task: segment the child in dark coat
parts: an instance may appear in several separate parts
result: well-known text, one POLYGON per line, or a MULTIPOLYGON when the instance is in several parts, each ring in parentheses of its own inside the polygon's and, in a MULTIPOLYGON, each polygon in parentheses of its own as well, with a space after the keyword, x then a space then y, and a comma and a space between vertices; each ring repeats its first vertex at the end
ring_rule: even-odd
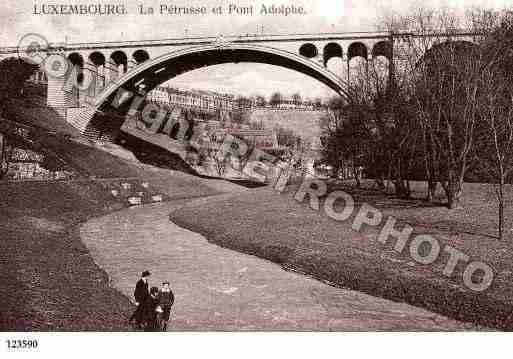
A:
POLYGON ((166 281, 167 282, 163 282, 162 287, 158 293, 158 305, 161 307, 162 311, 163 330, 166 330, 168 321, 169 321, 171 308, 174 303, 174 295, 170 287, 170 283, 166 281))

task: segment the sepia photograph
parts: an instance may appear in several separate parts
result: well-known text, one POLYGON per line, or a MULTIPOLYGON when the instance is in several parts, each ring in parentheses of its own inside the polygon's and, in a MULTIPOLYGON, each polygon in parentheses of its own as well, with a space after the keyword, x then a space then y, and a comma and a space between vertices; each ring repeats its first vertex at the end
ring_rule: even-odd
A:
POLYGON ((501 349, 495 341, 513 328, 513 0, 298 0, 294 1, 240 0, 120 0, 70 1, 3 0, 0 9, 0 352, 55 356, 66 350, 127 356, 145 352, 142 343, 180 357, 212 357, 222 346, 224 359, 236 347, 236 357, 304 357, 335 355, 382 357, 386 346, 401 346, 408 356, 424 357, 431 349, 454 355, 493 355, 476 347, 501 349))

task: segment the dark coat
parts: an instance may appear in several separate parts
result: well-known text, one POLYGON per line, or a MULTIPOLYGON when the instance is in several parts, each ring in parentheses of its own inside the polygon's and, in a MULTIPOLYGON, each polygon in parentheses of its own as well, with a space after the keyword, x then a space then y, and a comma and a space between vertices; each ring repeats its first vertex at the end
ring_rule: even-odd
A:
POLYGON ((174 301, 174 295, 172 291, 166 292, 162 291, 159 291, 157 298, 158 298, 159 304, 162 307, 170 307, 173 305, 174 301))
POLYGON ((134 292, 135 301, 141 304, 144 303, 149 295, 149 286, 147 282, 146 280, 146 282, 141 279, 140 278, 136 284, 136 286, 134 292))
POLYGON ((151 331, 157 329, 157 313, 156 309, 159 304, 158 299, 153 297, 150 294, 143 303, 142 306, 142 320, 146 325, 146 330, 151 331))

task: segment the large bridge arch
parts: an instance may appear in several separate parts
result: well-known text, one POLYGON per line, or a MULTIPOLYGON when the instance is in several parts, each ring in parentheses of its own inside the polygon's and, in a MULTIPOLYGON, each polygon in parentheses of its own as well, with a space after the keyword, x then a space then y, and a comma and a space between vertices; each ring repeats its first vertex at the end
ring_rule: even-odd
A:
MULTIPOLYGON (((162 55, 144 62, 110 84, 96 97, 93 107, 94 111, 90 112, 83 128, 94 126, 99 122, 92 119, 99 113, 111 113, 116 110, 119 115, 124 116, 130 105, 130 100, 120 106, 113 106, 114 101, 122 88, 124 93, 135 95, 147 93, 162 83, 180 74, 207 66, 229 63, 237 63, 242 62, 271 64, 294 70, 316 79, 332 89, 341 96, 346 98, 350 98, 345 82, 321 64, 302 56, 286 51, 261 45, 245 44, 230 44, 219 45, 215 44, 188 48, 162 55)), ((106 119, 109 116, 100 116, 106 119)))

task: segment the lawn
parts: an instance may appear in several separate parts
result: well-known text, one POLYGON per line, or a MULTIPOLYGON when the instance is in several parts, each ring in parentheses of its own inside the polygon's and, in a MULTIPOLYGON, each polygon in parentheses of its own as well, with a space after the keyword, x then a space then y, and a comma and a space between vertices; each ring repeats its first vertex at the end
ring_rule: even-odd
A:
MULTIPOLYGON (((432 234, 443 247, 447 244, 468 255, 471 261, 482 261, 492 266, 495 275, 491 287, 481 292, 472 291, 463 284, 462 275, 465 267, 461 261, 449 278, 441 274, 450 256, 443 251, 433 264, 422 265, 413 261, 407 248, 400 254, 393 250, 393 240, 383 244, 376 240, 380 227, 373 228, 369 226, 358 232, 350 228, 356 211, 349 220, 342 222, 331 219, 322 211, 312 210, 308 204, 308 196, 302 204, 293 199, 297 186, 291 186, 281 194, 270 188, 258 189, 205 203, 188 205, 170 215, 171 220, 181 226, 203 234, 211 241, 219 245, 281 263, 286 268, 305 273, 335 285, 347 287, 397 301, 404 301, 451 317, 485 326, 509 330, 513 329, 512 262, 513 247, 510 230, 506 239, 500 241, 496 238, 495 219, 496 210, 491 186, 479 184, 466 184, 462 209, 449 210, 439 204, 431 205, 419 199, 402 200, 372 189, 358 190, 346 184, 330 183, 330 190, 343 190, 353 195, 357 208, 365 202, 381 210, 385 216, 393 215, 398 221, 398 229, 408 222, 414 229, 414 234, 432 234)), ((421 187, 416 186, 416 196, 421 197, 421 187)), ((507 195, 512 198, 513 192, 510 188, 507 195)), ((512 218, 510 209, 506 217, 512 218)))
POLYGON ((99 186, 92 183, 83 183, 70 185, 63 182, 50 183, 32 182, 0 183, 0 191, 2 198, 0 205, 0 228, 1 232, 0 251, 0 307, 0 331, 67 330, 127 330, 126 317, 130 314, 132 307, 127 298, 109 286, 108 275, 96 265, 78 236, 74 226, 86 219, 116 209, 115 202, 102 200, 99 196, 99 186))
POLYGON ((143 202, 150 202, 153 194, 161 194, 163 200, 214 195, 238 186, 220 181, 208 181, 179 172, 161 169, 122 159, 67 137, 32 128, 25 131, 25 136, 17 135, 15 123, 0 120, 0 131, 10 143, 20 147, 26 147, 55 159, 75 174, 72 180, 0 182, 0 331, 67 330, 115 331, 128 330, 127 319, 134 308, 127 298, 109 286, 108 275, 97 266, 87 249, 80 240, 77 230, 79 225, 90 218, 100 216, 127 206, 127 197, 143 192, 143 202), (112 195, 112 190, 118 190, 117 198, 112 195), (122 184, 129 184, 126 190, 122 184))

